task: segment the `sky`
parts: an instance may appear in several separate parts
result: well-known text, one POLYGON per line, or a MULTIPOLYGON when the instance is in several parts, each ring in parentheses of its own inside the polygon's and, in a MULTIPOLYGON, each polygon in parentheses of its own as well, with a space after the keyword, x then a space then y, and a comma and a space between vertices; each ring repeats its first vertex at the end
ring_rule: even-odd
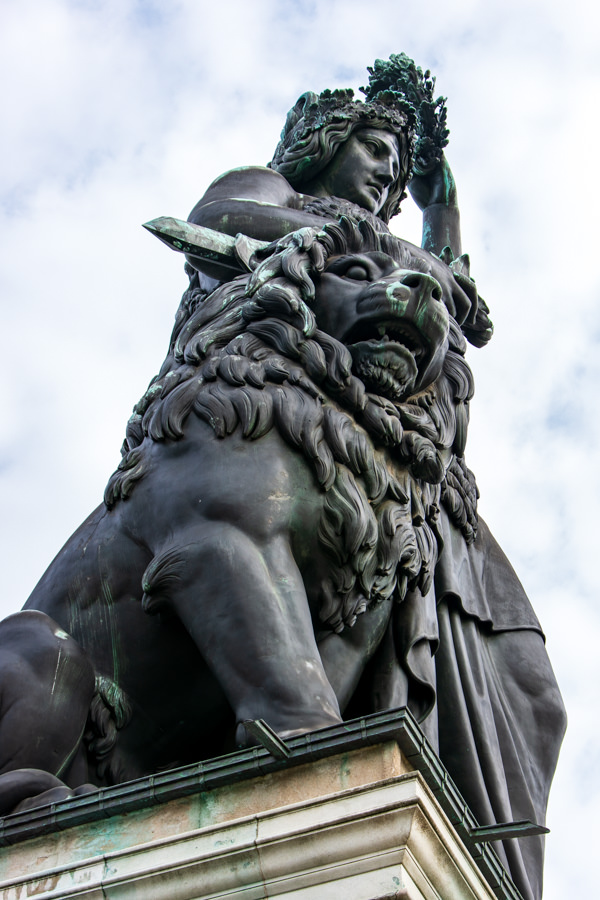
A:
MULTIPOLYGON (((164 357, 175 311, 186 282, 181 259, 139 226, 160 214, 185 218, 211 181, 228 168, 269 161, 288 109, 303 91, 366 84, 366 66, 403 50, 437 76, 437 90, 448 98, 449 145, 446 152, 458 186, 465 249, 481 294, 489 304, 496 331, 488 348, 468 351, 477 382, 466 458, 481 487, 480 510, 516 569, 539 616, 570 719, 549 808, 545 900, 594 896, 600 798, 600 728, 597 693, 600 682, 600 607, 597 588, 600 419, 595 413, 600 382, 600 268, 596 262, 600 192, 594 157, 600 139, 597 106, 600 89, 598 15, 589 0, 429 0, 428 4, 391 0, 369 4, 355 0, 220 0, 2 0, 0 11, 0 118, 3 134, 0 173, 0 343, 4 376, 0 381, 0 557, 2 573, 1 615, 17 610, 69 535, 100 501, 107 480, 117 464, 127 418, 164 357)), ((420 216, 409 200, 391 228, 410 241, 420 243, 420 216)))

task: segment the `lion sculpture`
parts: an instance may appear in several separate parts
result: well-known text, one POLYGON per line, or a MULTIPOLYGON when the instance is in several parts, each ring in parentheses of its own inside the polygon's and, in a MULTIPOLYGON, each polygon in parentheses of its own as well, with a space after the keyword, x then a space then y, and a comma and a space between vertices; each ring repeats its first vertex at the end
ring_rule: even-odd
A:
POLYGON ((385 632, 393 610, 409 591, 428 594, 437 560, 441 498, 467 538, 473 538, 475 489, 467 470, 457 462, 463 451, 473 379, 464 360, 465 339, 443 302, 440 287, 406 243, 346 218, 337 223, 293 233, 267 249, 250 272, 206 295, 192 286, 182 299, 167 359, 129 421, 121 464, 108 483, 104 502, 69 540, 37 585, 25 609, 0 625, 0 636, 10 648, 9 670, 18 656, 26 659, 30 691, 10 680, 14 714, 0 723, 1 764, 0 805, 5 812, 50 788, 51 797, 62 796, 59 785, 111 784, 217 754, 249 742, 243 721, 261 718, 284 737, 340 723, 385 632), (45 736, 42 744, 27 739, 32 730, 45 736))

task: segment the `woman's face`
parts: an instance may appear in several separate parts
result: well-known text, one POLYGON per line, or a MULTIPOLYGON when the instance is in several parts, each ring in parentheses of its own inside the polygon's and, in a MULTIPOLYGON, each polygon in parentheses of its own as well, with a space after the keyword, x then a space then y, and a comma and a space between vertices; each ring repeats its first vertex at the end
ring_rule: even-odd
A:
POLYGON ((340 146, 331 162, 317 177, 306 191, 316 196, 335 196, 353 202, 375 214, 380 211, 387 199, 390 186, 400 175, 399 149, 397 137, 390 132, 376 128, 365 128, 353 132, 344 144, 340 146))

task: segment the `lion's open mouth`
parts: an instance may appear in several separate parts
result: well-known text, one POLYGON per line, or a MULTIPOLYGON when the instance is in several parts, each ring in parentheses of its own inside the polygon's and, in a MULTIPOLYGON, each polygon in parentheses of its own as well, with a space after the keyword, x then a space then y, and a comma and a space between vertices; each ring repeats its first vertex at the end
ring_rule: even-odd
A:
POLYGON ((374 352, 385 350, 390 353, 397 353, 402 357, 408 349, 418 366, 425 355, 426 348, 423 340, 416 329, 409 324, 395 320, 382 320, 378 322, 360 322, 354 325, 344 340, 352 353, 352 346, 357 347, 361 344, 370 346, 374 352))
POLYGON ((425 344, 416 329, 409 324, 396 320, 383 319, 378 322, 359 322, 351 328, 345 341, 353 359, 353 371, 364 383, 367 388, 387 398, 393 402, 402 402, 414 390, 419 374, 419 368, 423 365, 427 351, 425 344))

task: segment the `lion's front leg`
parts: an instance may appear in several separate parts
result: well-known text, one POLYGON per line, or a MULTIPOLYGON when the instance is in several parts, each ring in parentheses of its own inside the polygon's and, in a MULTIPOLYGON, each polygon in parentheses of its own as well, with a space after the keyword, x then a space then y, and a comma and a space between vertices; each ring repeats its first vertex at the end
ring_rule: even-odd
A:
MULTIPOLYGON (((155 557, 144 575, 145 606, 149 613, 167 603, 184 624, 222 687, 236 715, 238 725, 249 719, 263 719, 282 736, 315 730, 341 722, 339 707, 332 687, 325 674, 315 639, 305 588, 287 541, 282 537, 273 538, 262 548, 238 528, 226 523, 206 521, 185 535, 178 535, 178 541, 155 557)), ((238 726, 238 737, 242 743, 243 730, 238 726)))

